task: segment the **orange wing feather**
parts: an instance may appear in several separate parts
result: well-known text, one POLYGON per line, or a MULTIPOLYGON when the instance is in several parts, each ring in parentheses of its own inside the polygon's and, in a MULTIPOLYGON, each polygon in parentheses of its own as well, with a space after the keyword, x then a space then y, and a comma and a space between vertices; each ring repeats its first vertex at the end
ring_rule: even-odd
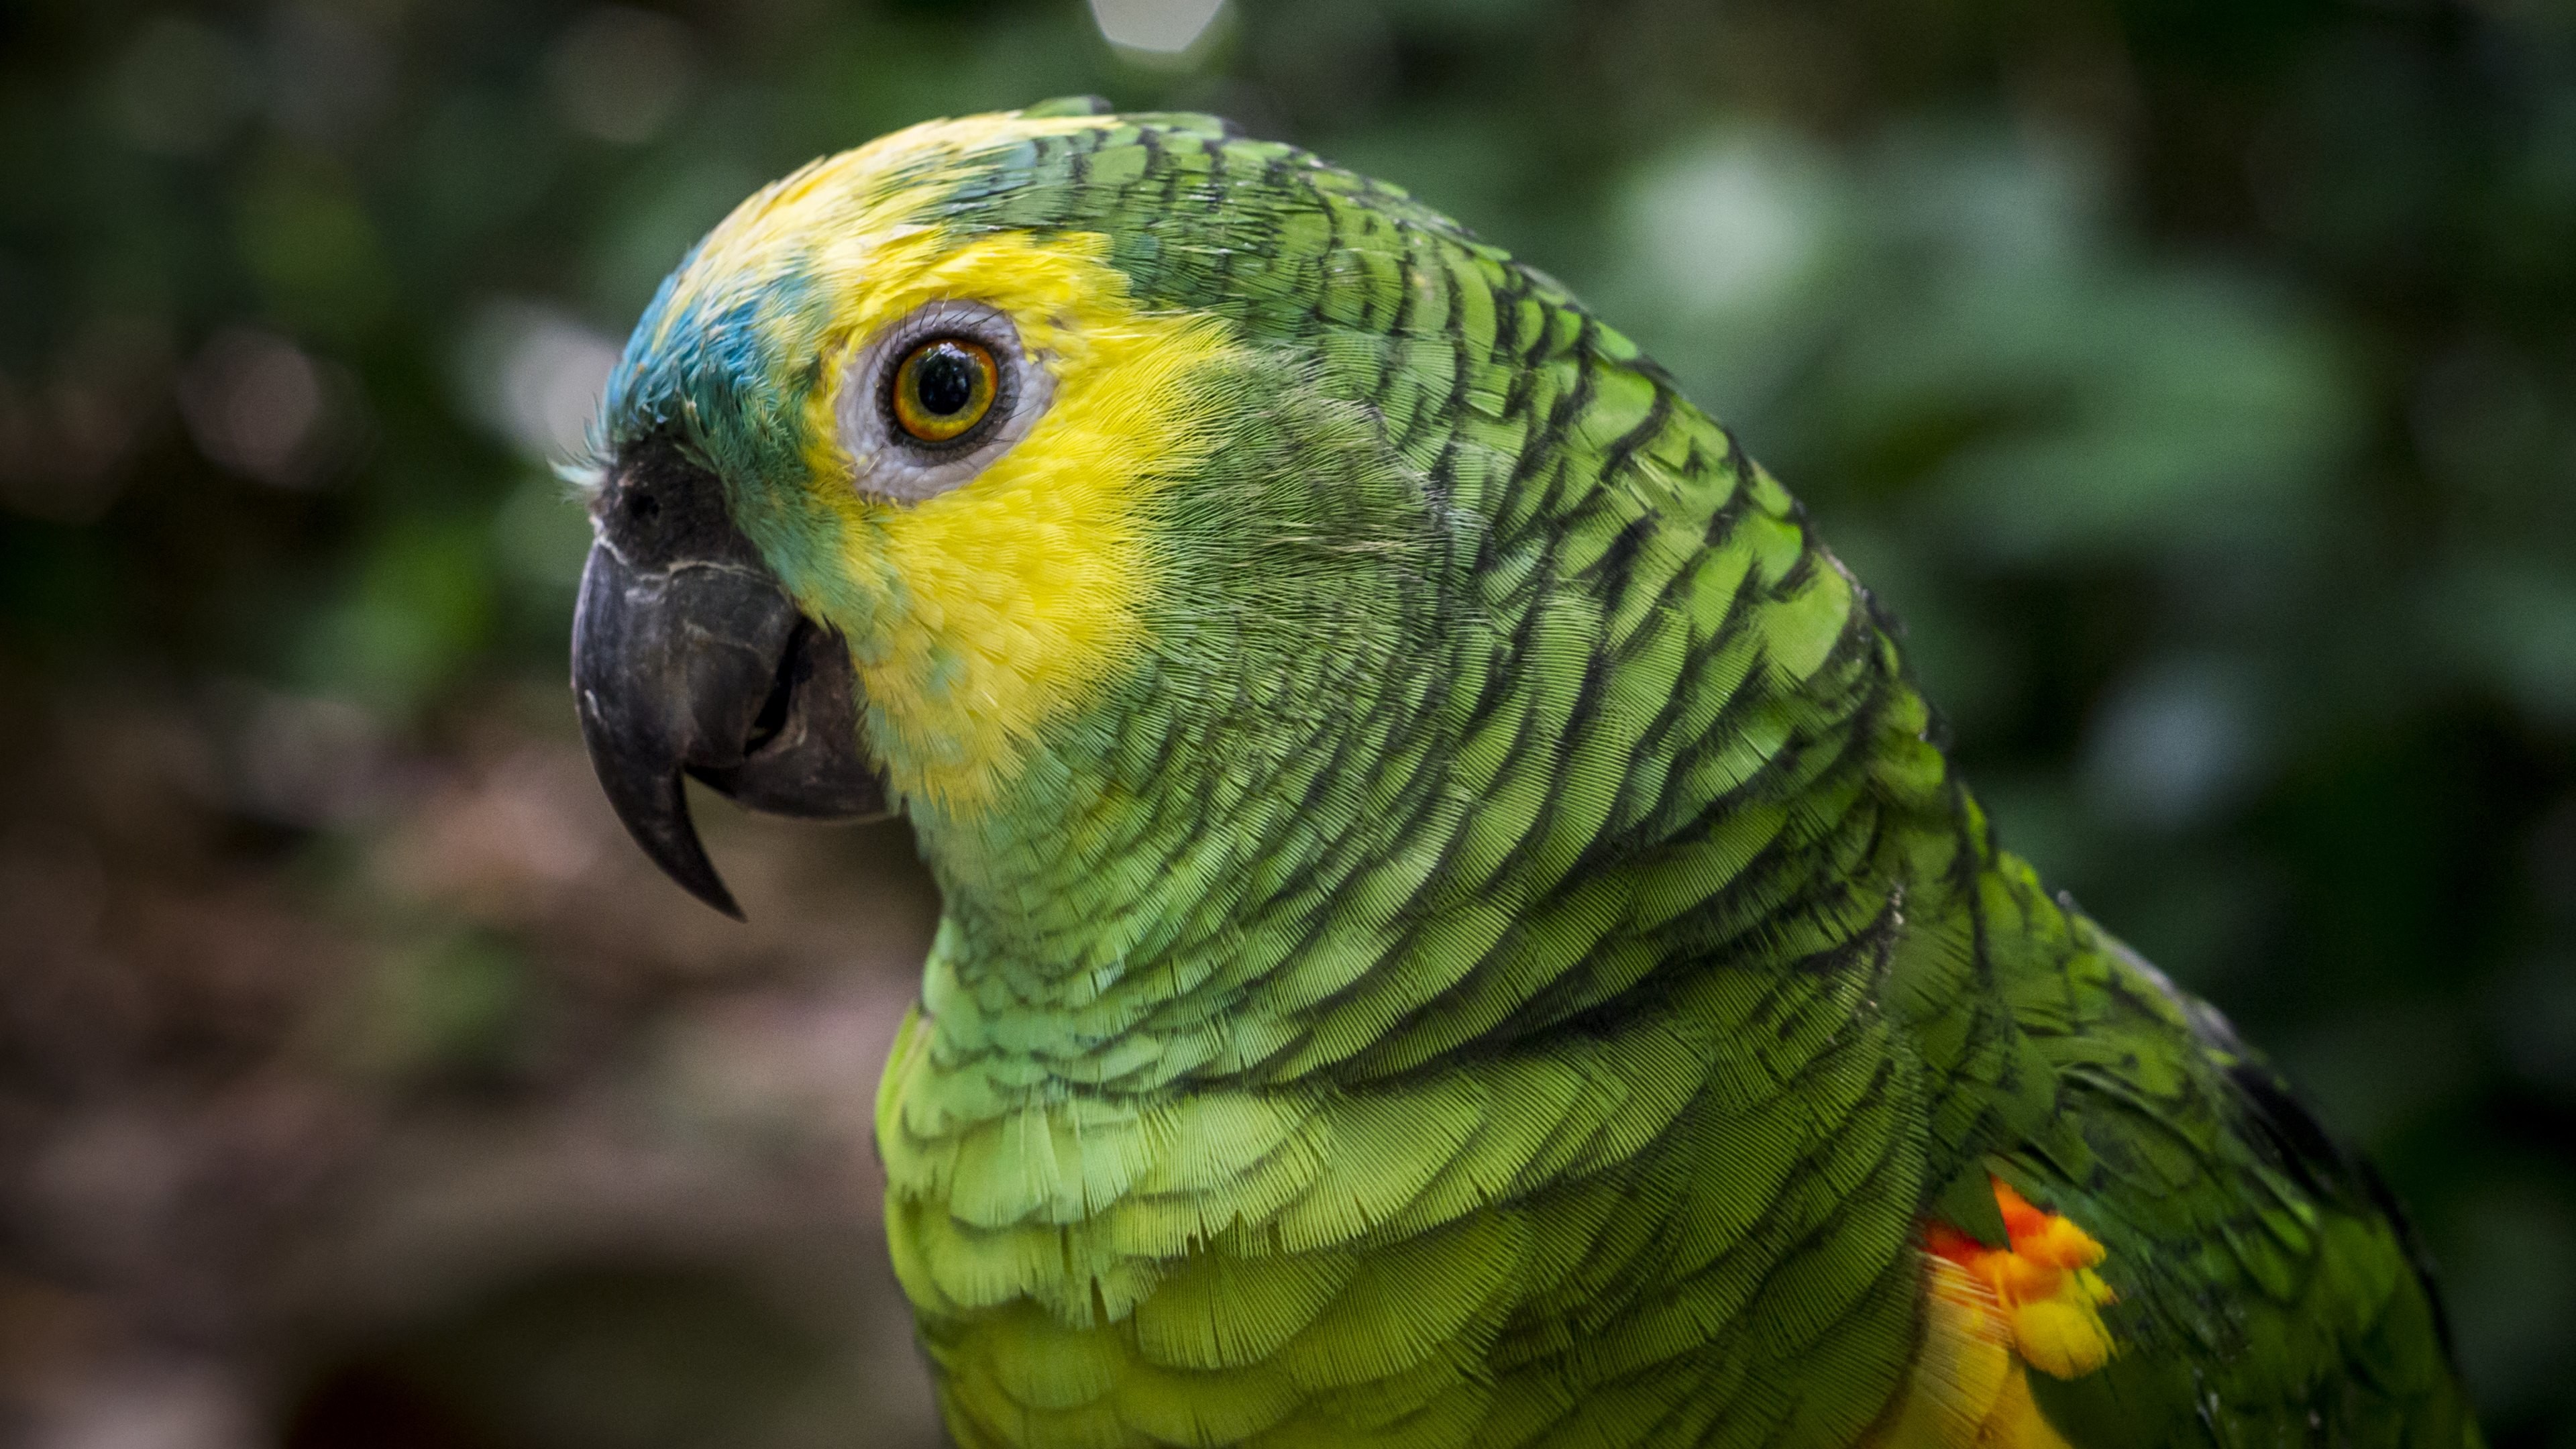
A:
POLYGON ((2072 1449, 2041 1413, 2029 1389, 2028 1370, 2035 1367, 2058 1378, 2075 1378, 2102 1367, 2117 1348, 2098 1310, 2117 1297, 2094 1271, 2106 1256, 2103 1246, 2071 1219, 2039 1209, 1998 1178, 1992 1183, 2010 1246, 1993 1250, 1944 1222, 1925 1224, 1925 1333, 1907 1394, 1873 1449, 2072 1449))

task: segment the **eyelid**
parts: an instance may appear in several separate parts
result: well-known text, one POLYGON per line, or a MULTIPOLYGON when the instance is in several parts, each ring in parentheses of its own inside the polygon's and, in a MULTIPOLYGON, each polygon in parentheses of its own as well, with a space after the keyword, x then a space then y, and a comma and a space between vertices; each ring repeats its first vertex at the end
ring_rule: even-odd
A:
POLYGON ((845 366, 833 403, 839 439, 851 458, 856 486, 863 494, 897 502, 918 502, 968 483, 1025 436, 1052 401, 1054 376, 1044 359, 1028 352, 1010 315, 988 304, 964 298, 930 302, 879 330, 854 350, 845 366), (956 335, 986 347, 996 365, 995 400, 987 419, 970 429, 971 439, 961 445, 920 442, 900 435, 887 402, 894 368, 919 345, 941 335, 956 335))

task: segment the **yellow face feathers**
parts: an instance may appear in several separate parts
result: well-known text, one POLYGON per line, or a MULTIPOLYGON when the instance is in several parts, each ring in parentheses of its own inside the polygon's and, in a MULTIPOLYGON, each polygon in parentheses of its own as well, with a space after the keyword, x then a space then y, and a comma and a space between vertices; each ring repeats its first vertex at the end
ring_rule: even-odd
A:
POLYGON ((1129 666, 1140 643, 1139 608, 1156 584, 1139 510, 1158 487, 1200 465, 1220 442, 1224 402, 1204 384, 1239 344, 1221 321, 1141 310, 1098 234, 960 233, 919 219, 943 158, 990 147, 998 139, 1079 129, 1086 120, 987 118, 924 125, 809 167, 753 198, 717 228, 677 283, 666 317, 700 307, 703 289, 763 277, 801 301, 754 311, 767 354, 810 361, 821 381, 803 399, 803 517, 830 540, 813 570, 782 569, 801 606, 847 634, 868 704, 872 747, 903 796, 953 816, 970 815, 1008 785, 1047 728, 1081 706, 1096 683, 1129 666), (1003 380, 954 439, 923 436, 896 412, 903 360, 949 333, 993 358, 1003 380))
MULTIPOLYGON (((918 233, 890 242, 879 254, 880 283, 858 297, 848 346, 857 350, 876 331, 940 299, 975 299, 1013 321, 1028 365, 1046 370, 1052 396, 1027 433, 963 483, 913 503, 875 495, 848 451, 823 448, 811 459, 814 500, 841 517, 851 576, 884 581, 881 627, 853 643, 862 683, 880 728, 874 744, 905 793, 953 814, 972 811, 1008 781, 1045 727, 1082 703, 1088 687, 1124 666, 1138 642, 1139 607, 1155 582, 1138 511, 1156 488, 1202 464, 1219 441, 1223 401, 1202 385, 1236 345, 1227 329, 1210 319, 1148 314, 1134 307, 1098 236, 988 236, 957 246, 938 234, 918 233)), ((812 406, 828 416, 849 400, 819 393, 812 406)), ((842 367, 843 387, 868 385, 865 371, 842 367)), ((838 436, 817 416, 816 440, 838 436)))

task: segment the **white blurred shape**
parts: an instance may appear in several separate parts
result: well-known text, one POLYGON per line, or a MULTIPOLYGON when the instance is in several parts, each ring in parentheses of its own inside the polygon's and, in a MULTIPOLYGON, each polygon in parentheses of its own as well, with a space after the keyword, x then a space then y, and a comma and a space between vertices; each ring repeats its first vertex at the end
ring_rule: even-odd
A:
POLYGON ((691 32, 675 19, 626 6, 601 6, 584 13, 558 40, 548 60, 550 86, 557 108, 571 127, 596 138, 618 144, 636 144, 650 139, 664 128, 687 95, 695 79, 691 32))
POLYGON ((300 486, 311 478, 310 464, 326 418, 327 398, 324 380, 314 361, 287 339, 252 329, 231 329, 216 335, 190 364, 178 382, 178 400, 191 437, 203 455, 226 468, 278 486, 300 486))
POLYGON ((2204 821, 2236 803, 2255 781, 2260 767, 2255 690, 2243 667, 2229 660, 2192 656, 2150 666, 2116 687, 2095 717, 2085 751, 2086 780, 2105 809, 2120 817, 2160 829, 2178 829, 2204 821))
POLYGON ((1209 29, 1224 7, 1224 0, 1089 0, 1091 10, 1104 37, 1115 47, 1148 55, 1176 55, 1189 50, 1209 29))
POLYGON ((236 1376, 213 1364, 139 1362, 56 1391, 60 1406, 30 1425, 29 1449, 248 1449, 259 1441, 246 1387, 236 1376))
POLYGON ((503 299, 484 305, 467 328, 461 360, 463 386, 471 412, 534 459, 553 462, 579 455, 586 446, 588 428, 620 350, 611 338, 559 309, 543 303, 503 299))
POLYGON ((1752 135, 1722 138, 1648 167, 1630 188, 1630 228, 1650 267, 1678 304, 1695 312, 1732 311, 1772 305, 1813 270, 1823 253, 1832 228, 1833 192, 1820 162, 1804 145, 1784 136, 1752 135))

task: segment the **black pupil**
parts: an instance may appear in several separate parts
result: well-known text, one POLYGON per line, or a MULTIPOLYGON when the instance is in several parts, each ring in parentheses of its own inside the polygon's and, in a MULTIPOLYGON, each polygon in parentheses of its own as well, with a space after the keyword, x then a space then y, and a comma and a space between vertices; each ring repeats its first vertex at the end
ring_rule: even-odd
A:
POLYGON ((964 410, 973 399, 978 370, 970 356, 955 344, 941 343, 929 348, 916 366, 916 394, 923 411, 936 416, 951 416, 964 410))

